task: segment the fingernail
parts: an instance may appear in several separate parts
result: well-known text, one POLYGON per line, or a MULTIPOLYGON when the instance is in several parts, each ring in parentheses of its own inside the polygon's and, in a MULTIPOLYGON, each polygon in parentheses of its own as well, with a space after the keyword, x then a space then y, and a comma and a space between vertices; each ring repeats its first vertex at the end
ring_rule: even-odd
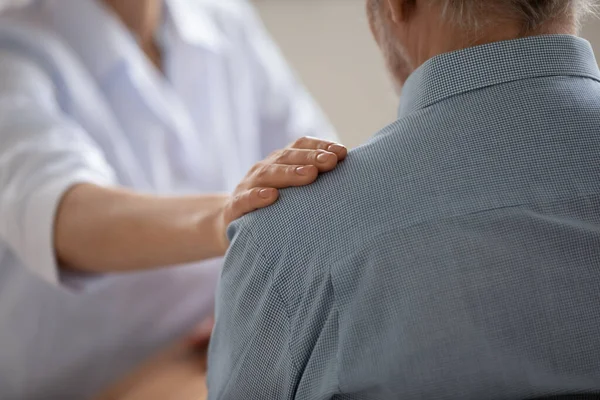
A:
POLYGON ((328 151, 335 153, 339 153, 341 152, 345 149, 343 146, 336 144, 332 144, 328 147, 328 151))
POLYGON ((262 198, 266 198, 264 199, 271 197, 273 190, 271 189, 263 189, 259 191, 259 196, 262 198))
POLYGON ((303 166, 296 168, 296 173, 303 176, 307 175, 309 172, 309 167, 303 166))
POLYGON ((330 155, 326 153, 322 153, 317 156, 317 161, 323 163, 328 161, 330 156, 330 155))

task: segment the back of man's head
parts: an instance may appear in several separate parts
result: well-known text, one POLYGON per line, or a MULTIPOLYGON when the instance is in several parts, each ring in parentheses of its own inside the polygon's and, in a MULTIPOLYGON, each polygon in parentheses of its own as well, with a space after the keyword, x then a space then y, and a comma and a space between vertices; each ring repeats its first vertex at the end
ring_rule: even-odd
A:
POLYGON ((435 55, 476 45, 540 34, 576 34, 583 18, 594 10, 595 0, 367 0, 367 10, 372 31, 385 56, 389 68, 397 84, 401 86, 414 69, 435 55))
POLYGON ((521 26, 524 33, 533 32, 546 25, 555 22, 571 24, 580 22, 581 18, 592 10, 594 0, 428 0, 440 4, 445 15, 449 20, 459 24, 468 29, 476 30, 488 22, 494 23, 494 19, 502 18, 518 22, 521 26))

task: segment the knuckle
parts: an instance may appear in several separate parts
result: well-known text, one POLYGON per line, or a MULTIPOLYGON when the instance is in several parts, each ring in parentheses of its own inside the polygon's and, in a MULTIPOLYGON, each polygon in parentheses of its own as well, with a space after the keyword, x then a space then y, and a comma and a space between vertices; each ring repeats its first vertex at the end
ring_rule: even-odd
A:
POLYGON ((251 207, 254 199, 255 190, 252 190, 248 192, 242 197, 244 197, 244 201, 247 208, 251 207))
POLYGON ((302 148, 306 146, 309 143, 310 139, 309 137, 305 136, 304 137, 298 138, 294 143, 294 147, 302 148))
POLYGON ((267 158, 268 159, 275 159, 280 156, 281 150, 274 150, 276 151, 272 151, 267 158))
POLYGON ((293 152, 292 150, 286 150, 279 151, 275 158, 275 163, 278 164, 284 164, 290 157, 293 152))
POLYGON ((231 206, 232 208, 238 206, 240 203, 242 199, 242 194, 237 194, 235 195, 234 195, 231 202, 231 206))
POLYGON ((250 170, 250 174, 254 174, 262 167, 263 163, 261 162, 260 162, 253 165, 250 170))
POLYGON ((317 148, 321 150, 327 150, 330 145, 330 142, 324 141, 322 140, 321 139, 317 145, 317 148))
POLYGON ((268 165, 263 165, 255 171, 255 175, 258 179, 262 179, 266 177, 268 175, 269 167, 268 165))

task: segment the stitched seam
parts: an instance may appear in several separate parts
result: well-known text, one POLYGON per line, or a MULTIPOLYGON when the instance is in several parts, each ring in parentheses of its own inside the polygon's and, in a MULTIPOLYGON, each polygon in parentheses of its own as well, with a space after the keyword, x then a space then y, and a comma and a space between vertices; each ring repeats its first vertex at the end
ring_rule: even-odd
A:
POLYGON ((292 366, 297 374, 300 374, 300 369, 296 360, 293 352, 291 346, 291 340, 292 335, 291 328, 291 316, 287 304, 278 288, 275 284, 274 277, 275 271, 260 247, 257 240, 252 231, 252 229, 248 228, 247 232, 254 246, 258 252, 261 258, 265 265, 271 267, 270 276, 271 288, 275 293, 282 304, 285 311, 286 316, 288 324, 288 333, 289 337, 288 342, 287 349, 290 354, 290 357, 292 362, 292 366))
POLYGON ((337 300, 335 285, 334 285, 331 273, 331 267, 329 273, 329 280, 332 288, 334 301, 332 306, 335 311, 336 315, 337 332, 338 338, 337 338, 336 361, 336 371, 335 375, 336 381, 336 388, 338 393, 341 394, 343 393, 341 387, 340 370, 339 365, 341 365, 340 345, 339 340, 339 331, 340 333, 339 324, 340 313, 339 310, 337 300))
MULTIPOLYGON (((270 264, 267 258, 258 244, 258 242, 253 234, 251 229, 244 227, 245 231, 248 236, 249 242, 258 253, 258 255, 267 268, 270 264)), ((275 292, 278 298, 281 302, 283 304, 290 329, 291 331, 291 321, 288 308, 279 291, 273 284, 274 280, 273 278, 274 270, 272 269, 270 273, 270 277, 271 287, 275 292)), ((247 352, 245 352, 241 355, 235 358, 234 369, 230 374, 222 388, 228 388, 233 378, 239 370, 241 357, 247 352)), ((288 343, 288 349, 292 362, 292 366, 297 374, 300 372, 294 358, 290 345, 288 343)), ((224 395, 227 391, 225 390, 218 396, 218 400, 225 400, 224 395)))

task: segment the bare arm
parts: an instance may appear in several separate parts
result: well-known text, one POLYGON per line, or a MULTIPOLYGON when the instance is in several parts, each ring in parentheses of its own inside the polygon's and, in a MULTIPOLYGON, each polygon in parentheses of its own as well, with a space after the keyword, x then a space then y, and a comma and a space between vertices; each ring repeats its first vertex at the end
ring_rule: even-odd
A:
POLYGON ((343 147, 328 141, 310 138, 302 138, 286 149, 275 152, 265 160, 255 165, 238 187, 232 196, 218 194, 186 197, 162 197, 138 194, 124 189, 110 188, 89 184, 76 185, 65 194, 59 205, 54 228, 54 241, 55 251, 60 264, 64 268, 94 273, 135 271, 203 260, 224 255, 228 245, 225 231, 230 222, 251 211, 270 205, 277 200, 279 188, 309 184, 316 180, 319 173, 331 170, 346 157, 347 150, 343 147))
POLYGON ((228 198, 224 195, 167 198, 138 194, 121 189, 106 188, 89 184, 73 186, 65 195, 59 207, 55 225, 55 247, 59 263, 64 267, 89 272, 120 272, 153 268, 169 265, 180 264, 222 256, 226 249, 224 241, 217 233, 221 230, 220 213, 228 198))

